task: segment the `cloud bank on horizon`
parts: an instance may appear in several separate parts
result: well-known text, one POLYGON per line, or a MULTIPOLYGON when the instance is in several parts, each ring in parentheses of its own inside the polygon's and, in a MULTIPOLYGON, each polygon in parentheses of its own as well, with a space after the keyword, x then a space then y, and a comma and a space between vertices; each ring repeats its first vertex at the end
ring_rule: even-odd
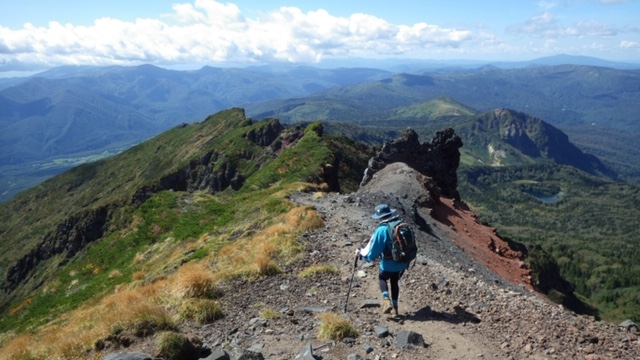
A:
MULTIPOLYGON (((541 0, 536 4, 537 12, 497 28, 493 19, 479 19, 464 26, 452 26, 421 21, 407 24, 395 24, 381 17, 363 12, 355 12, 347 16, 334 15, 322 8, 307 11, 291 6, 272 9, 251 17, 236 4, 208 0, 174 3, 171 11, 155 18, 139 18, 129 21, 108 17, 97 18, 89 25, 77 25, 52 21, 45 26, 37 26, 27 22, 22 28, 11 28, 0 23, 0 72, 37 70, 62 65, 132 65, 148 63, 164 66, 187 64, 258 63, 315 63, 329 59, 362 58, 517 60, 563 53, 594 56, 617 61, 640 62, 640 8, 635 0, 541 0), (581 11, 580 3, 589 3, 591 9, 598 5, 602 10, 586 12, 581 20, 563 14, 558 16, 555 11, 560 3, 574 1, 574 14, 581 11), (625 16, 596 17, 596 13, 611 14, 614 7, 625 16)), ((511 12, 495 8, 495 17, 509 17, 511 12)))

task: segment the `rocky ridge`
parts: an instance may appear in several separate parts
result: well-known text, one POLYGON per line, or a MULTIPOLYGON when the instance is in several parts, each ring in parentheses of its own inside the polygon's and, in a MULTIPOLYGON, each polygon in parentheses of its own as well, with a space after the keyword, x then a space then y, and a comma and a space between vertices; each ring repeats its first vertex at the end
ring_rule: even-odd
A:
MULTIPOLYGON (((464 204, 448 198, 432 199, 433 208, 416 207, 415 197, 425 198, 424 175, 401 163, 393 163, 378 171, 356 194, 296 194, 291 201, 312 206, 324 217, 325 227, 304 235, 300 240, 307 246, 307 254, 304 259, 286 269, 286 273, 253 282, 239 281, 229 285, 222 300, 227 316, 210 325, 183 324, 188 336, 202 347, 199 357, 210 359, 432 359, 635 359, 640 358, 640 334, 634 323, 621 326, 596 321, 590 317, 577 315, 547 300, 531 288, 526 269, 516 253, 512 253, 490 228, 479 223, 464 204), (354 251, 364 244, 377 225, 370 217, 375 205, 382 202, 390 204, 405 218, 415 222, 420 253, 416 263, 402 278, 400 298, 401 319, 392 319, 381 316, 376 263, 361 263, 354 269, 354 251), (361 336, 338 342, 318 338, 319 314, 328 311, 341 314, 355 326, 361 336), (339 270, 339 274, 325 274, 309 279, 296 276, 301 270, 312 264, 331 264, 339 270), (277 309, 278 317, 267 319, 259 317, 263 308, 277 309)), ((153 339, 133 344, 125 351, 113 349, 103 359, 133 359, 131 350, 143 354, 154 354, 153 339)))

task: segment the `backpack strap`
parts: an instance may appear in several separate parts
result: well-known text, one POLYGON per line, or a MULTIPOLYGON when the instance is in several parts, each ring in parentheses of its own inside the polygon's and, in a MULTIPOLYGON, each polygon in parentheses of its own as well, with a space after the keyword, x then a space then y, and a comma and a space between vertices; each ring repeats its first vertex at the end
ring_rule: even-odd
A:
POLYGON ((385 258, 392 258, 391 250, 393 245, 392 241, 395 241, 395 238, 394 228, 403 221, 397 217, 396 217, 380 224, 387 227, 388 240, 385 244, 385 248, 383 254, 385 258))

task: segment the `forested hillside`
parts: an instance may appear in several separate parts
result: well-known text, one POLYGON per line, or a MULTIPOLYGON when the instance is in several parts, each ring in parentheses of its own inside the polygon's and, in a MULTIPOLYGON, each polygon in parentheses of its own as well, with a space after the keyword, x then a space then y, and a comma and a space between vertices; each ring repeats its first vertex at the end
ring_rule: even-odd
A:
POLYGON ((637 220, 640 216, 640 186, 618 183, 598 177, 591 176, 570 167, 554 165, 537 166, 514 166, 498 168, 480 167, 465 167, 460 170, 460 191, 463 197, 479 215, 481 220, 496 227, 501 235, 529 245, 540 245, 555 258, 562 273, 574 286, 577 293, 599 308, 602 317, 608 320, 640 319, 640 265, 637 260, 640 256, 640 230, 637 226, 637 220))

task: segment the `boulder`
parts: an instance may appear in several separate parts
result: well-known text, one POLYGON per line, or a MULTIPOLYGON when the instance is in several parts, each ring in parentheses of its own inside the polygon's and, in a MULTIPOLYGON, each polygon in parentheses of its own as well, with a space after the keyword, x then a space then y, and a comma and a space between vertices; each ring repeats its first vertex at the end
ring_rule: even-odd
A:
POLYGON ((399 348, 404 349, 411 349, 415 347, 424 347, 425 343, 423 337, 419 334, 412 331, 400 331, 397 335, 394 345, 399 348))

